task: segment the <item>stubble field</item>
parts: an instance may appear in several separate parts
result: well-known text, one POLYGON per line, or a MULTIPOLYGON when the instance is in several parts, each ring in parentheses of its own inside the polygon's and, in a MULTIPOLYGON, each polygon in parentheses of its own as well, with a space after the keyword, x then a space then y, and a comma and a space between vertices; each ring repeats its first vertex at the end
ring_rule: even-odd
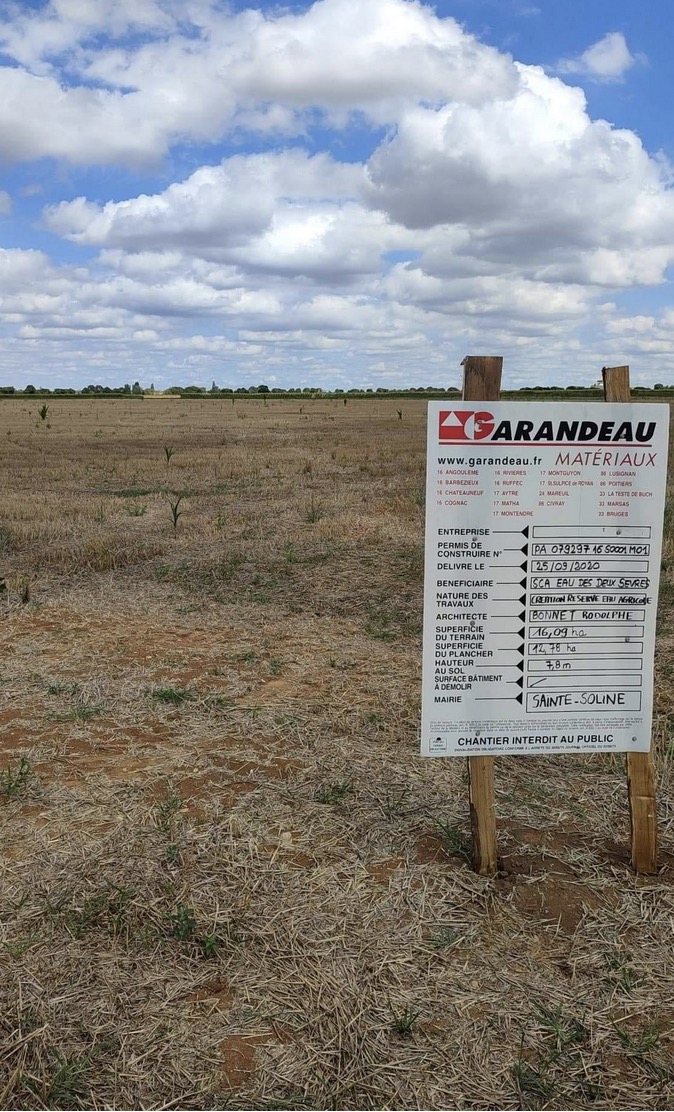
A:
POLYGON ((672 765, 671 538, 665 544, 654 724, 661 844, 659 876, 639 879, 630 872, 624 766, 620 757, 504 758, 496 762, 501 870, 494 880, 470 871, 465 762, 423 761, 418 757, 425 413, 422 400, 235 400, 51 400, 44 421, 35 402, 10 400, 0 406, 0 546, 7 591, 0 598, 0 1108, 377 1109, 667 1109, 674 1104, 674 973, 671 960, 674 889, 672 765))

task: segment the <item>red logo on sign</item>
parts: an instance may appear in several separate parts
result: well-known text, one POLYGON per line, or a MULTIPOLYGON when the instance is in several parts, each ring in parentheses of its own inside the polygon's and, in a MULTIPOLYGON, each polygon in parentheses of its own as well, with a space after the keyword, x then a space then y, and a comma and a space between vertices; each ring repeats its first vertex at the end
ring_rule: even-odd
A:
POLYGON ((486 411, 473 411, 452 410, 439 412, 439 442, 473 441, 485 439, 490 436, 494 428, 494 419, 492 414, 486 411))

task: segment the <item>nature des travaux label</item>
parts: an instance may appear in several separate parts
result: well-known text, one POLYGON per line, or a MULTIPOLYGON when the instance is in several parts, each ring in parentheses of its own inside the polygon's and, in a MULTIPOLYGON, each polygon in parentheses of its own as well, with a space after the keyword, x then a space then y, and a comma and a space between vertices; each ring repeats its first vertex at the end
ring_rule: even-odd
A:
POLYGON ((421 752, 428 756, 554 753, 582 751, 646 751, 650 748, 655 630, 667 468, 669 406, 658 404, 467 402, 429 403, 427 471, 421 752))

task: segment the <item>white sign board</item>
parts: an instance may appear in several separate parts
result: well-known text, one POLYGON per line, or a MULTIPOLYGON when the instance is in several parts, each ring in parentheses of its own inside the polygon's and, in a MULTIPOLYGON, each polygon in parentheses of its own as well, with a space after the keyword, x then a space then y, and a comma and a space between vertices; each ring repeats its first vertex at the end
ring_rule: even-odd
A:
POLYGON ((669 406, 648 404, 475 402, 446 401, 429 403, 427 477, 422 715, 422 754, 430 756, 648 750, 650 746, 654 644, 667 464, 669 406))

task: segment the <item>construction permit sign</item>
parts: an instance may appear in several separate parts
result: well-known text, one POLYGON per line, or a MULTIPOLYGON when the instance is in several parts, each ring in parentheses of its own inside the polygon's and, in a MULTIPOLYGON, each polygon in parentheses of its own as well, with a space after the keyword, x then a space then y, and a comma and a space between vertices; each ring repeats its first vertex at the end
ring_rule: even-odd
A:
POLYGON ((421 748, 426 756, 556 753, 583 751, 647 751, 650 746, 655 631, 667 465, 669 406, 657 404, 466 402, 429 403, 427 472, 421 748))

